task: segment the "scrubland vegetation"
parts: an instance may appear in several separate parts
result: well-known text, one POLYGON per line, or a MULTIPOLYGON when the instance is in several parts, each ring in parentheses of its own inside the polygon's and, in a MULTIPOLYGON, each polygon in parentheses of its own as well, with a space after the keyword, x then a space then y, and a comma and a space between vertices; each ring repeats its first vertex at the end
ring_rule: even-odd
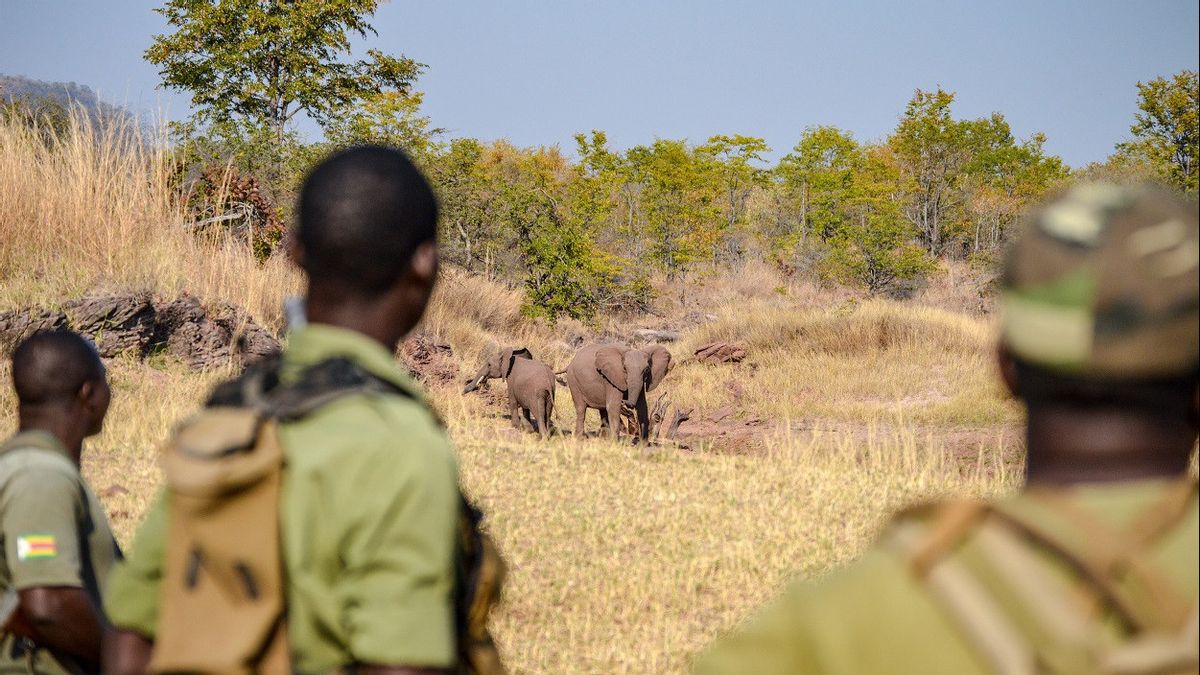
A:
MULTIPOLYGON (((966 265, 951 263, 910 301, 873 298, 862 290, 788 276, 766 263, 679 278, 653 277, 658 315, 612 315, 589 324, 565 318, 554 324, 524 315, 522 290, 448 266, 422 329, 451 345, 464 375, 492 343, 526 344, 540 357, 563 367, 576 336, 625 335, 635 326, 679 326, 684 338, 670 347, 680 362, 662 387, 671 399, 698 412, 683 428, 685 449, 666 446, 652 449, 560 436, 545 443, 511 430, 499 405, 486 395, 463 397, 456 382, 432 387, 431 395, 459 449, 464 485, 489 513, 489 524, 513 567, 506 603, 498 618, 497 634, 516 672, 679 672, 693 653, 795 577, 811 577, 857 556, 894 508, 910 501, 948 494, 990 494, 1011 490, 1019 480, 1018 410, 997 390, 990 372, 991 324, 986 286, 966 265), (685 361, 693 346, 716 338, 743 341, 751 355, 741 364, 714 366, 685 361), (724 425, 706 421, 707 414, 727 406, 734 412, 724 425)), ((298 287, 299 277, 278 255, 256 264, 244 239, 193 234, 162 151, 108 130, 77 128, 61 143, 46 144, 26 126, 0 124, 0 309, 55 302, 104 289, 145 290, 168 296, 184 291, 245 306, 263 323, 281 330, 280 300, 298 287)), ((228 370, 197 373, 167 359, 116 359, 109 363, 115 398, 106 431, 87 445, 85 474, 100 493, 122 542, 127 543, 160 480, 154 455, 171 429, 228 370)), ((8 374, 0 372, 0 434, 15 424, 8 374)), ((569 394, 559 388, 558 427, 571 428, 569 394)))

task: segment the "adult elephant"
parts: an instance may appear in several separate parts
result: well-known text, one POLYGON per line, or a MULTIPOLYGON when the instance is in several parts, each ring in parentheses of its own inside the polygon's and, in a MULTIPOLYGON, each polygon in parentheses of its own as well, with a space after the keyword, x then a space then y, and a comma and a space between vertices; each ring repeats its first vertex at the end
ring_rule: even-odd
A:
POLYGON ((640 438, 645 441, 649 435, 649 417, 646 394, 661 383, 669 368, 671 357, 666 349, 657 345, 644 349, 633 349, 618 345, 589 345, 580 350, 567 367, 566 378, 576 410, 576 436, 583 436, 587 409, 592 408, 599 410, 602 423, 614 439, 618 436, 622 404, 628 405, 636 411, 640 438))

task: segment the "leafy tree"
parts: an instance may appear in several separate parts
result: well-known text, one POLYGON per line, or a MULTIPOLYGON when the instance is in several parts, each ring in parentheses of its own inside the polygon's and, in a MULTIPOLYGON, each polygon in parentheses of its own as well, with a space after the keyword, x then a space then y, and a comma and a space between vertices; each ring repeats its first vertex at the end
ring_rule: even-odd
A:
POLYGON ((842 206, 849 197, 855 175, 861 168, 863 157, 862 149, 849 133, 829 125, 807 128, 792 151, 781 159, 776 170, 782 181, 782 187, 796 210, 797 229, 789 233, 789 244, 801 243, 811 232, 823 239, 831 238, 838 230, 844 218, 842 206))
POLYGON ((464 138, 454 140, 439 154, 426 161, 424 165, 439 196, 443 231, 442 242, 448 260, 473 272, 481 272, 490 276, 492 272, 491 263, 504 245, 502 234, 493 224, 491 211, 494 186, 483 164, 484 146, 476 139, 464 138))
POLYGON ((1165 179, 1182 190, 1196 192, 1200 178, 1200 82, 1197 71, 1183 70, 1170 78, 1160 77, 1145 83, 1138 82, 1139 100, 1135 121, 1130 129, 1134 139, 1118 145, 1118 152, 1131 157, 1142 157, 1165 179))
POLYGON ((714 226, 717 215, 711 160, 688 146, 687 141, 658 139, 651 146, 637 146, 626 152, 626 163, 629 183, 637 185, 644 224, 643 235, 648 244, 647 256, 662 267, 669 277, 675 277, 692 263, 710 256, 720 235, 720 228, 714 226))
POLYGON ((731 258, 738 257, 737 246, 734 242, 739 227, 744 223, 747 203, 754 189, 765 184, 768 172, 756 165, 763 163, 763 154, 771 151, 763 138, 740 135, 717 135, 709 138, 705 144, 697 148, 698 155, 711 161, 723 196, 721 208, 724 212, 724 224, 721 237, 731 258))
POLYGON ((955 95, 940 88, 934 92, 918 90, 910 101, 891 141, 903 175, 911 179, 916 188, 905 214, 916 227, 927 252, 936 255, 942 252, 952 210, 958 204, 955 183, 971 159, 970 149, 966 141, 967 127, 952 118, 950 108, 955 95))
POLYGON ((846 219, 830 239, 832 247, 831 266, 839 276, 861 283, 874 293, 897 291, 906 282, 933 268, 932 260, 916 242, 916 233, 905 215, 895 190, 901 181, 901 171, 889 146, 878 146, 869 149, 864 153, 860 170, 855 173, 845 206, 846 219))
POLYGON ((287 125, 300 112, 325 126, 337 112, 387 91, 407 93, 423 66, 405 57, 393 57, 371 49, 366 60, 342 61, 350 52, 350 34, 362 36, 375 33, 367 19, 376 10, 381 0, 292 0, 288 2, 262 2, 258 0, 169 0, 158 11, 176 31, 169 35, 157 35, 144 57, 159 68, 165 87, 189 91, 199 119, 215 122, 240 122, 250 127, 268 126, 281 141, 287 125))
POLYGON ((423 92, 404 93, 397 91, 384 91, 366 97, 360 105, 350 107, 337 116, 330 119, 325 129, 326 139, 336 146, 346 146, 365 143, 381 144, 402 148, 418 161, 428 158, 435 148, 434 137, 444 133, 443 129, 433 127, 430 118, 420 113, 420 106, 423 100, 423 92))

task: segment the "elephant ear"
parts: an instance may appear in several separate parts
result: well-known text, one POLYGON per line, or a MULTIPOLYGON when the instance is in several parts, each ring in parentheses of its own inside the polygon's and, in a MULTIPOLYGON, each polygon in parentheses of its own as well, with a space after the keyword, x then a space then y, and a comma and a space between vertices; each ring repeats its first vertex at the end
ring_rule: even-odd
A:
POLYGON ((662 346, 657 345, 645 351, 650 359, 650 381, 647 388, 647 391, 655 389, 661 383, 668 371, 671 360, 670 352, 662 346))
POLYGON ((597 350, 595 360, 595 367, 607 381, 615 387, 623 392, 628 390, 622 350, 616 347, 604 347, 597 350))
POLYGON ((506 348, 502 354, 502 377, 507 378, 511 372, 517 358, 524 358, 532 360, 532 353, 526 348, 523 347, 519 348, 506 348))

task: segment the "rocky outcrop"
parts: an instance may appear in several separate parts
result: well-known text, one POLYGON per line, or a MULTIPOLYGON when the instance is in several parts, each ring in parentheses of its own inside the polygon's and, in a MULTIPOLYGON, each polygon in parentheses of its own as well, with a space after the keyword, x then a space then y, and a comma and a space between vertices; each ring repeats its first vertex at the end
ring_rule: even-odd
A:
POLYGON ((740 343, 715 342, 701 346, 695 350, 694 357, 698 362, 715 364, 728 363, 737 363, 743 361, 748 353, 745 345, 740 343))
POLYGON ((225 302, 205 306, 196 298, 187 294, 170 301, 157 300, 148 294, 106 294, 89 296, 64 303, 62 311, 37 307, 0 313, 0 351, 7 352, 23 339, 40 330, 69 328, 91 338, 102 356, 108 358, 123 354, 142 359, 152 353, 163 352, 198 370, 232 364, 248 363, 279 350, 279 341, 272 333, 258 324, 243 310, 225 302))
POLYGON ((428 334, 418 333, 407 336, 401 346, 401 355, 412 376, 425 384, 443 384, 459 379, 459 369, 453 358, 453 353, 450 345, 440 341, 428 334))

